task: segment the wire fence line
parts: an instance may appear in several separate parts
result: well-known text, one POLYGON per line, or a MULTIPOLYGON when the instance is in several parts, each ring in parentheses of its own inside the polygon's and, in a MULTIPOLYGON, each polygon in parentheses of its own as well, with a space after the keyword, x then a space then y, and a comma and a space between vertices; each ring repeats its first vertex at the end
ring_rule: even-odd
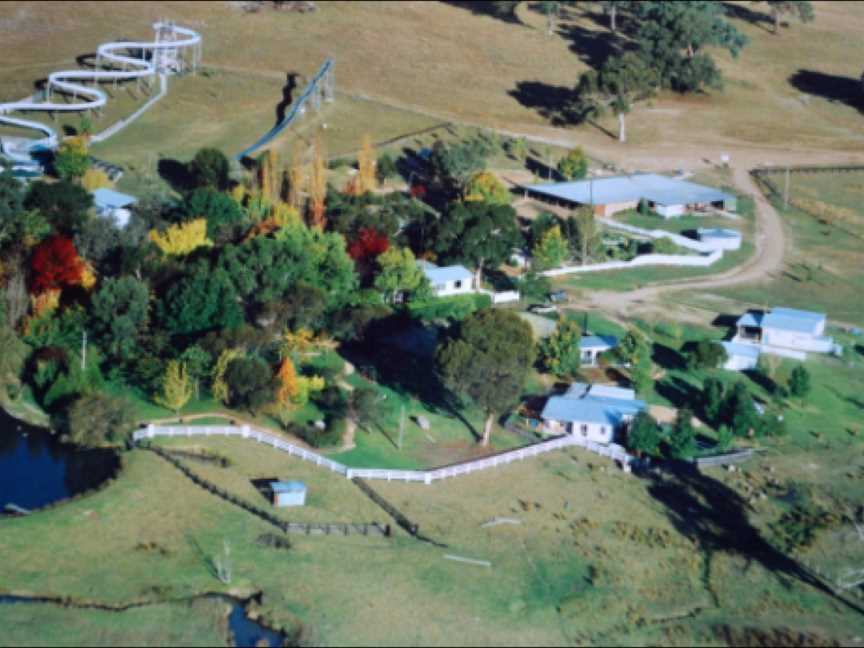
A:
POLYGON ((637 460, 618 444, 599 444, 572 434, 557 437, 544 441, 479 459, 428 470, 411 470, 368 468, 352 468, 286 441, 273 434, 254 429, 247 425, 239 426, 158 426, 152 424, 133 433, 133 441, 137 443, 154 437, 231 436, 254 440, 350 479, 415 482, 427 484, 504 465, 568 447, 580 447, 618 462, 628 472, 637 460))

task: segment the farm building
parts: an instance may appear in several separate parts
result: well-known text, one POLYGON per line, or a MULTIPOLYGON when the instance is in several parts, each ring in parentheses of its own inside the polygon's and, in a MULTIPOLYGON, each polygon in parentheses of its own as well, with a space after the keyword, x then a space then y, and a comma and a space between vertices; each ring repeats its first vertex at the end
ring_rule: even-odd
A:
POLYGON ((824 335, 826 320, 825 314, 788 308, 774 308, 767 312, 751 311, 742 316, 736 323, 736 334, 732 340, 733 343, 756 345, 761 351, 798 359, 804 359, 807 352, 836 353, 842 350, 830 337, 824 335))
POLYGON ((460 265, 440 267, 427 261, 417 261, 430 283, 433 293, 437 296, 450 296, 470 293, 474 292, 474 275, 467 269, 460 265))
POLYGON ((755 369, 757 365, 760 351, 758 346, 727 341, 720 342, 726 352, 727 358, 723 366, 724 369, 738 371, 755 369))
POLYGON ((651 173, 641 173, 632 175, 589 179, 581 181, 524 185, 523 189, 526 195, 569 207, 592 204, 596 216, 609 216, 618 212, 636 208, 643 199, 651 209, 664 218, 673 218, 687 213, 718 209, 735 211, 737 205, 736 196, 710 187, 651 173))
POLYGON ((714 249, 729 250, 738 250, 742 242, 742 236, 740 232, 734 229, 720 228, 697 228, 697 234, 698 240, 710 246, 714 249))
POLYGON ((128 208, 137 202, 136 198, 119 192, 104 188, 99 188, 92 192, 93 198, 97 213, 100 217, 112 219, 121 228, 126 227, 129 221, 131 215, 128 208))
POLYGON ((305 505, 306 493, 306 486, 303 482, 297 481, 275 481, 271 483, 271 488, 273 495, 273 504, 278 507, 284 507, 301 506, 305 505))
POLYGON ((548 434, 578 434, 590 441, 607 444, 612 442, 616 434, 623 432, 635 415, 647 407, 643 401, 635 399, 635 394, 633 390, 594 384, 574 383, 563 396, 550 396, 541 414, 541 418, 543 422, 542 431, 548 434))
POLYGON ((596 367, 599 355, 616 347, 618 343, 618 339, 613 336, 606 336, 586 335, 581 338, 580 344, 581 360, 581 366, 596 367))

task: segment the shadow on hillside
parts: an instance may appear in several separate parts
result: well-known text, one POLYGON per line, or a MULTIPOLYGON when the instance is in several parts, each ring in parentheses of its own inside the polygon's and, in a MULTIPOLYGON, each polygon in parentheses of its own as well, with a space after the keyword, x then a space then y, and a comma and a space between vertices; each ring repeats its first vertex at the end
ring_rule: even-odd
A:
POLYGON ((293 102, 294 98, 294 93, 298 84, 299 73, 295 72, 289 72, 286 76, 286 83, 282 90, 282 100, 276 105, 276 126, 284 120, 286 112, 293 102))
POLYGON ((515 89, 507 91, 509 95, 517 100, 522 106, 535 110, 543 117, 550 120, 553 125, 562 126, 579 122, 578 116, 572 110, 571 105, 575 97, 573 88, 549 84, 537 81, 518 81, 515 89))
POLYGON ((194 179, 187 164, 174 159, 167 158, 163 158, 158 161, 157 169, 159 176, 169 184, 175 190, 182 193, 191 190, 194 186, 194 179))
POLYGON ((665 507, 669 520, 682 535, 696 542, 706 554, 721 551, 741 556, 749 562, 755 562, 780 578, 791 578, 816 589, 860 614, 864 614, 864 609, 834 593, 822 580, 765 540, 749 520, 746 501, 734 490, 702 472, 692 464, 680 462, 668 462, 663 473, 655 471, 645 475, 649 482, 647 490, 654 499, 665 507))
POLYGON ((475 15, 484 15, 512 24, 525 26, 515 13, 515 3, 512 11, 506 11, 500 8, 502 6, 493 1, 474 0, 470 1, 449 0, 445 0, 445 4, 463 9, 469 11, 475 15))
POLYGON ((833 102, 840 102, 856 109, 864 114, 864 84, 858 79, 850 77, 835 75, 812 70, 800 69, 789 78, 790 84, 803 93, 823 98, 833 102))
POLYGON ((618 53, 627 48, 612 32, 590 30, 575 24, 568 24, 558 27, 558 34, 569 43, 570 50, 582 61, 594 69, 599 68, 609 57, 618 53))
POLYGON ((727 16, 747 22, 769 32, 773 31, 772 27, 773 21, 770 15, 752 9, 744 5, 736 4, 729 2, 723 2, 722 4, 726 12, 727 16))

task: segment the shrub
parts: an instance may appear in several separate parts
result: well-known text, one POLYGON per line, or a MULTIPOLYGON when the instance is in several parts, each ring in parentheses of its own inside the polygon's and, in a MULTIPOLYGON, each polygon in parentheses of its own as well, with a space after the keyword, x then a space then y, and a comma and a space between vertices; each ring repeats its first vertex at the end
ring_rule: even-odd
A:
POLYGON ((672 241, 665 237, 654 240, 652 244, 652 252, 658 254, 677 254, 679 250, 678 246, 672 241))
POLYGON ((448 297, 432 298, 428 300, 411 302, 408 306, 408 310, 413 318, 428 321, 439 319, 462 320, 475 311, 491 306, 491 296, 484 294, 469 294, 465 295, 457 295, 448 297))
POLYGON ((215 148, 201 148, 189 164, 189 170, 197 187, 210 187, 222 191, 228 189, 229 173, 229 162, 225 155, 219 150, 215 148))
POLYGON ((722 366, 726 361, 728 357, 726 352, 723 346, 716 342, 708 340, 699 340, 690 350, 687 354, 687 364, 689 369, 713 369, 722 366))
POLYGON ((670 322, 658 322, 654 328, 655 333, 668 337, 675 340, 680 340, 684 334, 682 328, 678 323, 670 322))
POLYGON ((376 168, 376 174, 379 182, 383 182, 397 175, 398 171, 397 164, 389 153, 385 152, 378 158, 376 168))
POLYGON ((225 372, 225 380, 229 389, 230 405, 235 406, 245 407, 254 412, 258 411, 273 398, 273 386, 272 373, 268 365, 258 358, 238 358, 229 363, 225 372))
POLYGON ((558 172, 567 180, 576 180, 584 178, 587 174, 588 166, 588 159, 581 147, 576 147, 567 153, 559 162, 557 168, 558 172))

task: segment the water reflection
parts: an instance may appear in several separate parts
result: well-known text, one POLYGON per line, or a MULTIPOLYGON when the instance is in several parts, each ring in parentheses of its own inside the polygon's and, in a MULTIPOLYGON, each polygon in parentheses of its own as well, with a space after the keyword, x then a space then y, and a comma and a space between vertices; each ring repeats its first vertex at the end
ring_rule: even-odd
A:
POLYGON ((72 496, 98 486, 114 472, 117 464, 117 457, 113 451, 105 449, 81 449, 74 446, 59 443, 46 429, 27 425, 11 417, 0 408, 0 512, 9 503, 28 509, 35 509, 72 496))

